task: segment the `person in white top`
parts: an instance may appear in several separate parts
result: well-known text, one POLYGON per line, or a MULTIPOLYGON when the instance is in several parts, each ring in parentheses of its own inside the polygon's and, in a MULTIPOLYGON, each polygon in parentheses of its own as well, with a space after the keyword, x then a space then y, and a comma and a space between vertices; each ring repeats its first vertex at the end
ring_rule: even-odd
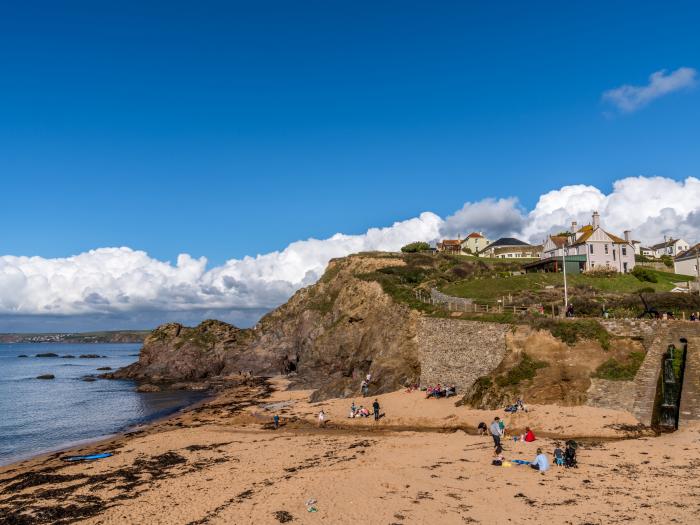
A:
POLYGON ((321 410, 318 415, 318 422, 319 426, 323 426, 325 421, 325 414, 323 410, 321 410))

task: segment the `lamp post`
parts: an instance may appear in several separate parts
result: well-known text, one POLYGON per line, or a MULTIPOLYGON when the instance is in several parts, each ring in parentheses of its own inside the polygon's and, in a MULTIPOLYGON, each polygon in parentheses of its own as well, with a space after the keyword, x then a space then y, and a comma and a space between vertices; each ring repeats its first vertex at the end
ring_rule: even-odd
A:
POLYGON ((563 268, 564 286, 564 290, 565 312, 565 316, 568 309, 568 295, 567 280, 566 267, 566 263, 565 259, 567 250, 566 246, 563 247, 562 264, 563 268))

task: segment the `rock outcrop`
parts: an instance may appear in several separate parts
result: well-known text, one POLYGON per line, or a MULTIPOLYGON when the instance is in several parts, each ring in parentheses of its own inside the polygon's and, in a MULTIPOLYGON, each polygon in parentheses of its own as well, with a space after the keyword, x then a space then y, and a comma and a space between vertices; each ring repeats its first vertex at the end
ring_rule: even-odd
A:
POLYGON ((371 393, 396 389, 408 382, 417 382, 420 376, 420 363, 417 336, 419 313, 404 305, 396 303, 377 282, 363 280, 359 276, 386 266, 403 264, 402 259, 365 256, 355 256, 331 261, 324 276, 314 285, 300 290, 285 304, 268 314, 253 329, 239 329, 226 323, 209 320, 192 329, 173 323, 160 326, 145 339, 138 362, 118 371, 102 376, 109 378, 124 378, 151 383, 181 383, 239 374, 270 375, 293 372, 298 386, 317 388, 316 398, 355 394, 363 377, 370 372, 373 377, 371 393))

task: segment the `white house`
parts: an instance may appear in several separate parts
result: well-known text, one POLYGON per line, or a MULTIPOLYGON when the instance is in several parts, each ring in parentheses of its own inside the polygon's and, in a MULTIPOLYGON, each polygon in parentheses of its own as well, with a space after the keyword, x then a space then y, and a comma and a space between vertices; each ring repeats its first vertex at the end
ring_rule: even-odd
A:
POLYGON ((532 245, 526 243, 516 238, 500 238, 487 246, 479 255, 494 258, 536 258, 540 257, 542 246, 532 245))
POLYGON ((650 247, 654 252, 654 256, 658 258, 665 255, 675 257, 689 249, 690 247, 689 243, 681 239, 675 239, 671 238, 660 243, 650 247))
POLYGON ((700 275, 698 272, 698 260, 700 257, 700 243, 679 254, 674 260, 674 272, 678 274, 687 275, 697 277, 700 275))
POLYGON ((589 270, 600 267, 607 267, 622 273, 629 273, 635 267, 635 249, 628 230, 624 232, 624 238, 619 237, 604 230, 601 226, 599 212, 593 212, 591 224, 578 228, 577 222, 572 222, 571 229, 573 233, 569 236, 563 235, 550 236, 544 244, 542 255, 542 260, 554 257, 561 257, 566 249, 566 256, 578 256, 583 270, 589 270), (585 256, 585 263, 582 257, 585 256))

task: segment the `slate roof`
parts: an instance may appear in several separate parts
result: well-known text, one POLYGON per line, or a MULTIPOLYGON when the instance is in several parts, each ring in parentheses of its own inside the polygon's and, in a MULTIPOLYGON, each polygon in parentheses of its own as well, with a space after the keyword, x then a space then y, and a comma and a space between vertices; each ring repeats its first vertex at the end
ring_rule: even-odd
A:
POLYGON ((504 237, 495 241, 487 246, 485 250, 492 248, 499 247, 525 246, 527 247, 532 246, 527 243, 515 238, 508 238, 504 237))

